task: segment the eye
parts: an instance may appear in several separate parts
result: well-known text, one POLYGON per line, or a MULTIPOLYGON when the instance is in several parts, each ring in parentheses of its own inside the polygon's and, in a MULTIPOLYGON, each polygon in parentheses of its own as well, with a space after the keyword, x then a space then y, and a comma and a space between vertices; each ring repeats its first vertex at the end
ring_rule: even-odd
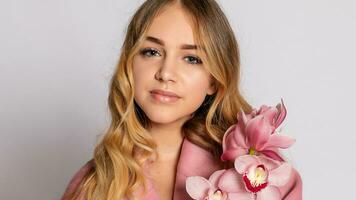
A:
POLYGON ((200 58, 193 56, 188 56, 184 58, 191 64, 202 64, 202 60, 200 58))
POLYGON ((155 56, 159 56, 160 55, 159 52, 154 49, 150 48, 144 48, 146 49, 142 49, 140 52, 141 55, 149 57, 155 56))

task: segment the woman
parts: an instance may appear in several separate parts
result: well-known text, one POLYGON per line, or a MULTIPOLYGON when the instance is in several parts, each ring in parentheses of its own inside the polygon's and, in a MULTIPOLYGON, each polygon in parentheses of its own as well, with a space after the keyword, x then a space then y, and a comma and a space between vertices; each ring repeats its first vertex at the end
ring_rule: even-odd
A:
MULTIPOLYGON (((111 125, 95 149, 93 159, 81 168, 72 179, 62 199, 145 199, 178 200, 190 198, 185 189, 185 180, 187 176, 197 175, 207 177, 218 169, 231 167, 233 163, 223 162, 219 159, 222 152, 221 144, 224 133, 233 124, 237 123, 236 114, 241 109, 248 114, 252 109, 239 92, 240 61, 238 47, 234 34, 224 14, 214 0, 146 0, 134 14, 128 27, 119 62, 112 78, 108 102, 112 118, 111 125)), ((292 180, 280 191, 285 199, 301 199, 301 182, 298 174, 294 169, 292 180)))

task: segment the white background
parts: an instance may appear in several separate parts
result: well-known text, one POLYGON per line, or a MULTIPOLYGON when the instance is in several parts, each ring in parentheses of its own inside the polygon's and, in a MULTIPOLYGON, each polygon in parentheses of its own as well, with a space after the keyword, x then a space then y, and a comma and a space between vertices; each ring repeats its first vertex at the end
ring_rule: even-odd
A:
MULTIPOLYGON (((71 177, 79 167, 91 158, 96 138, 109 124, 107 104, 108 83, 113 69, 117 61, 128 20, 142 0, 0 0, 0 200, 52 200, 59 199, 71 177)), ((354 155, 356 145, 355 128, 356 96, 355 92, 356 2, 349 0, 308 0, 290 1, 274 0, 264 1, 220 0, 220 3, 236 33, 241 49, 242 69, 242 89, 247 99, 255 108, 263 104, 275 105, 283 98, 288 111, 287 117, 283 125, 283 133, 297 139, 296 144, 285 152, 302 176, 304 185, 304 199, 345 199, 353 194, 356 167, 354 155)))

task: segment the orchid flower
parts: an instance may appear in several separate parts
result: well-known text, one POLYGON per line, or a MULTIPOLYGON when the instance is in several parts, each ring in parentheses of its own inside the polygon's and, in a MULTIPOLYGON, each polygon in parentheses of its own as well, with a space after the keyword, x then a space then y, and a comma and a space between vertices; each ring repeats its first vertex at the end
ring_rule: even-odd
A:
POLYGON ((229 169, 224 169, 216 171, 210 176, 208 180, 203 177, 199 176, 191 176, 186 179, 186 190, 189 195, 194 199, 199 200, 231 200, 238 199, 241 197, 249 197, 250 194, 246 192, 244 185, 241 178, 242 176, 233 168, 229 169))
POLYGON ((278 187, 285 185, 289 180, 291 175, 292 169, 291 165, 285 162, 276 161, 265 156, 244 155, 237 158, 234 163, 234 168, 218 170, 211 175, 208 180, 200 176, 191 176, 186 179, 186 191, 194 200, 233 200, 237 199, 242 200, 281 200, 281 195, 278 187))
POLYGON ((284 149, 289 147, 296 141, 286 136, 275 134, 278 127, 284 121, 286 114, 286 109, 282 98, 280 103, 275 107, 273 107, 262 105, 258 111, 255 108, 250 114, 245 114, 242 109, 237 115, 238 123, 229 127, 225 133, 222 141, 223 153, 220 159, 224 161, 229 160, 233 161, 239 156, 248 154, 255 155, 264 154, 264 155, 279 161, 285 161, 278 153, 278 148, 282 148, 284 149))
POLYGON ((241 195, 239 199, 244 200, 252 199, 261 200, 281 200, 281 195, 278 187, 282 186, 286 184, 290 178, 292 170, 292 166, 286 162, 282 162, 276 161, 264 156, 257 156, 245 155, 237 158, 234 163, 237 172, 242 175, 242 179, 245 185, 246 190, 244 195, 241 195), (246 195, 250 195, 247 198, 246 195))
POLYGON ((224 168, 223 170, 219 170, 214 172, 209 178, 209 180, 205 179, 204 177, 198 176, 192 176, 187 178, 186 181, 186 190, 189 195, 194 199, 199 200, 227 200, 226 193, 222 191, 217 187, 217 183, 220 177, 225 171, 224 168))

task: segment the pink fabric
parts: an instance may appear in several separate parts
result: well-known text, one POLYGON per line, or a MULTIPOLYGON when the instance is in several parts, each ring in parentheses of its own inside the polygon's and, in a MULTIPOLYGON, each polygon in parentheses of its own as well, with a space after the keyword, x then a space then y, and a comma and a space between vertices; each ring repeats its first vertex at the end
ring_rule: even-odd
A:
MULTIPOLYGON (((65 191, 61 198, 61 200, 67 200, 68 195, 69 195, 77 190, 76 189, 79 185, 81 181, 88 172, 94 167, 94 163, 93 160, 90 160, 83 166, 79 169, 72 178, 67 186, 65 191)), ((82 196, 79 200, 84 200, 86 199, 82 196)))
MULTIPOLYGON (((215 171, 220 170, 218 165, 209 152, 205 150, 186 139, 184 139, 178 163, 175 182, 173 196, 173 200, 192 200, 186 191, 185 185, 185 181, 188 176, 202 176, 208 179, 211 174, 215 171)), ((280 188, 280 191, 284 200, 298 200, 302 199, 302 181, 300 176, 298 172, 293 168, 292 177, 287 184, 280 188)), ((93 166, 92 161, 89 161, 75 174, 69 183, 66 190, 62 196, 61 200, 65 200, 65 197, 76 189, 81 180, 90 170, 93 166)), ((147 178, 148 187, 148 191, 142 200, 159 200, 158 194, 151 180, 147 178)), ((85 200, 85 198, 80 199, 85 200)))

